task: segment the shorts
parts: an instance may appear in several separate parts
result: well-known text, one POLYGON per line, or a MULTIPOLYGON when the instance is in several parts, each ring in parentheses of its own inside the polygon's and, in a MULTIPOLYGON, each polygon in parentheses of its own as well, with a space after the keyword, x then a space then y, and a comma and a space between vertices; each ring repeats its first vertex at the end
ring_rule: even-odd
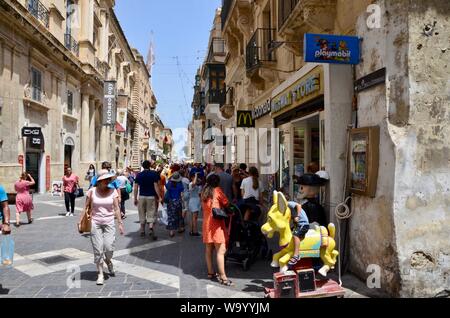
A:
POLYGON ((305 236, 308 232, 310 228, 309 224, 303 225, 296 224, 293 233, 293 235, 301 239, 302 241, 305 237, 305 236))
POLYGON ((138 202, 138 208, 139 218, 140 224, 152 224, 156 223, 157 209, 157 202, 155 197, 150 197, 140 196, 138 202))

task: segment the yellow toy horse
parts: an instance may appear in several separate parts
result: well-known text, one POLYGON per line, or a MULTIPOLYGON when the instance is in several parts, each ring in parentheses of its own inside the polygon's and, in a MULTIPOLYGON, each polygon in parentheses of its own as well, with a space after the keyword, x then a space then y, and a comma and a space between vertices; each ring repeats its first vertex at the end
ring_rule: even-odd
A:
MULTIPOLYGON (((272 267, 280 267, 280 271, 284 273, 288 270, 287 264, 294 254, 294 240, 290 225, 291 212, 288 207, 288 203, 283 193, 275 191, 273 196, 274 200, 274 204, 268 213, 268 219, 267 223, 263 225, 261 229, 264 235, 273 238, 275 231, 280 233, 279 244, 281 251, 273 256, 272 267)), ((322 276, 326 277, 330 269, 334 269, 339 252, 335 250, 336 243, 334 239, 335 235, 335 228, 334 224, 330 224, 328 228, 316 226, 308 231, 300 246, 300 256, 303 258, 321 258, 324 265, 319 271, 322 276)))

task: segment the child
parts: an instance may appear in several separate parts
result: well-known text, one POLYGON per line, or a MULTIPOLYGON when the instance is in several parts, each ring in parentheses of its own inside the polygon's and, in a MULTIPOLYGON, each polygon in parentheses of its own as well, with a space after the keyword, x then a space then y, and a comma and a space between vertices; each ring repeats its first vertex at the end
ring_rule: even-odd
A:
POLYGON ((293 232, 295 248, 294 251, 294 255, 289 262, 287 266, 291 267, 295 266, 301 259, 300 254, 300 246, 301 242, 305 237, 310 228, 308 218, 306 214, 301 205, 293 201, 291 201, 287 203, 291 211, 291 215, 294 221, 294 230, 293 232))
POLYGON ((191 176, 192 181, 189 185, 189 199, 188 210, 192 213, 191 224, 191 229, 190 236, 194 236, 197 237, 201 235, 198 232, 198 228, 197 224, 198 216, 201 206, 200 194, 202 190, 202 180, 198 172, 191 176))

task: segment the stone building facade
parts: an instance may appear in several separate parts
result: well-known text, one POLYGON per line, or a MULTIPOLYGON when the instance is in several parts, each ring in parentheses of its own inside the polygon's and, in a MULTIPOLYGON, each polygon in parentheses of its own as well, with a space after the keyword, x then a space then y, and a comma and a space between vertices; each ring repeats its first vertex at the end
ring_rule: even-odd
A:
POLYGON ((234 119, 222 127, 234 127, 238 110, 252 111, 256 128, 279 128, 276 144, 271 137, 266 144, 248 135, 244 143, 234 141, 234 152, 245 156, 234 156, 232 160, 258 166, 262 172, 268 201, 272 189, 280 189, 295 200, 299 190, 291 176, 304 174, 312 162, 327 171, 331 177, 322 198, 329 215, 329 220, 340 224, 341 238, 348 237, 342 241, 341 259, 344 265, 365 281, 374 270, 380 270, 381 289, 392 296, 434 296, 450 287, 448 237, 450 233, 449 194, 450 167, 448 162, 449 80, 449 30, 450 5, 448 1, 391 0, 315 1, 273 0, 224 0, 221 11, 221 30, 226 43, 226 87, 233 92, 222 109, 224 116, 234 112, 234 119), (380 137, 375 196, 351 193, 352 218, 340 222, 335 215, 335 209, 350 193, 347 179, 352 156, 348 128, 364 128, 378 126, 380 137), (361 61, 357 66, 305 62, 303 55, 305 48, 304 33, 350 35, 361 37, 361 61), (386 73, 385 78, 379 85, 356 91, 355 81, 384 68, 386 73), (294 100, 289 98, 297 87, 315 87, 294 100), (261 149, 272 156, 272 162, 261 162, 261 149), (278 163, 274 172, 270 166, 274 161, 278 163))
POLYGON ((115 15, 113 0, 20 0, 5 0, 0 3, 0 151, 0 170, 1 182, 9 192, 13 191, 13 184, 23 170, 29 171, 37 181, 36 191, 42 193, 49 190, 52 181, 61 179, 65 168, 69 166, 83 179, 89 165, 94 164, 98 169, 102 161, 108 160, 118 167, 126 165, 138 166, 139 161, 146 156, 140 152, 146 132, 150 130, 151 114, 157 103, 150 85, 148 72, 142 58, 137 51, 130 48, 115 15), (129 123, 126 133, 118 133, 116 127, 103 125, 102 120, 104 109, 104 80, 117 81, 118 98, 129 111, 129 123), (38 136, 23 138, 22 128, 33 128, 38 136))

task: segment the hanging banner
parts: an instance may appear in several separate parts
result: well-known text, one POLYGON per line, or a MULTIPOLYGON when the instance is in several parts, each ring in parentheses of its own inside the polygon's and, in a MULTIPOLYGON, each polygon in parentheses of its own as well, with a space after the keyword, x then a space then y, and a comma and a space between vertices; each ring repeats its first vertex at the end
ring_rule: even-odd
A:
POLYGON ((127 128, 127 117, 128 113, 126 108, 122 108, 117 110, 117 114, 116 131, 119 132, 126 132, 127 128))
POLYGON ((102 122, 104 126, 111 126, 115 125, 116 119, 116 81, 104 81, 104 92, 103 115, 103 120, 102 122))
POLYGON ((360 38, 355 36, 325 35, 327 34, 304 34, 304 58, 305 62, 341 64, 351 64, 355 65, 360 63, 360 38))

